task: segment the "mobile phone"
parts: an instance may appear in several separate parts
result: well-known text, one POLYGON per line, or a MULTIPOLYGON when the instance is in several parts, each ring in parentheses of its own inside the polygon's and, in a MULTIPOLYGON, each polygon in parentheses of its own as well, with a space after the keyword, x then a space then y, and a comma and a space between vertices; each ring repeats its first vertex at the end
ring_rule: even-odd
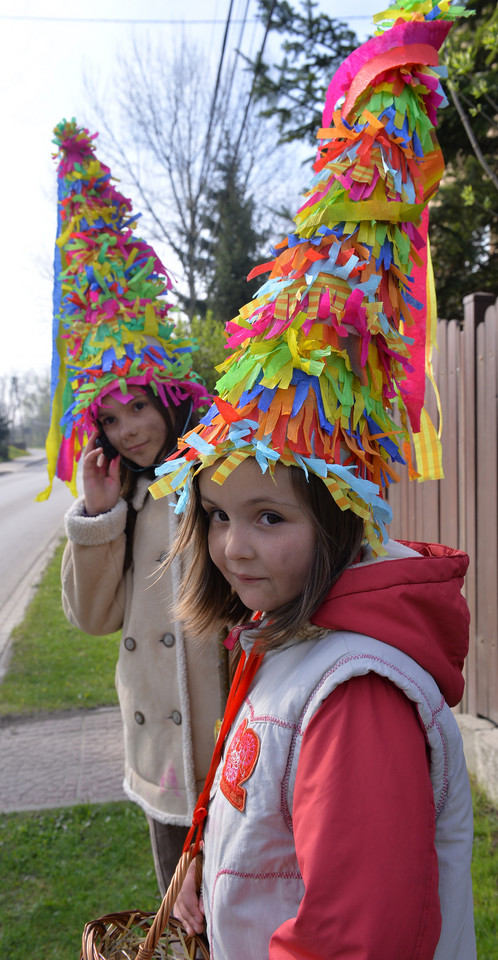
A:
POLYGON ((116 449, 109 441, 103 430, 100 430, 98 437, 96 438, 95 445, 96 447, 101 448, 104 455, 109 462, 115 458, 118 454, 118 451, 116 449))

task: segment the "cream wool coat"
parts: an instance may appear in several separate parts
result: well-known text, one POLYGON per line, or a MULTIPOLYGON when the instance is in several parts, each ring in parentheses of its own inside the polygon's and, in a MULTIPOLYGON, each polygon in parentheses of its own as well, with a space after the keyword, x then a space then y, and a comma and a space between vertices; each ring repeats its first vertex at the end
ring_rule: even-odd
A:
POLYGON ((122 498, 110 512, 94 517, 84 516, 84 500, 76 500, 65 517, 68 541, 62 561, 62 599, 64 611, 69 621, 91 635, 103 635, 123 628, 116 671, 116 682, 124 728, 125 762, 124 790, 147 814, 160 822, 188 826, 208 769, 214 744, 214 728, 221 711, 217 641, 202 647, 184 638, 181 626, 173 620, 170 610, 171 601, 177 592, 180 573, 177 561, 159 578, 160 564, 172 541, 177 521, 172 507, 165 500, 155 501, 148 492, 149 479, 140 477, 132 503, 137 513, 133 545, 133 562, 123 576, 127 504, 122 498))

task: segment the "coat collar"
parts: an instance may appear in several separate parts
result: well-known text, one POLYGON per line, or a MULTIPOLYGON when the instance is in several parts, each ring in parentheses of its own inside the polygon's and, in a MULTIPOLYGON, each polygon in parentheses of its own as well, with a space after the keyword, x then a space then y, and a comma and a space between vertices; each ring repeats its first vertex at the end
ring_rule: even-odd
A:
POLYGON ((140 511, 143 506, 150 486, 152 481, 151 481, 150 477, 142 475, 137 478, 137 482, 135 490, 131 499, 131 505, 136 511, 140 511))

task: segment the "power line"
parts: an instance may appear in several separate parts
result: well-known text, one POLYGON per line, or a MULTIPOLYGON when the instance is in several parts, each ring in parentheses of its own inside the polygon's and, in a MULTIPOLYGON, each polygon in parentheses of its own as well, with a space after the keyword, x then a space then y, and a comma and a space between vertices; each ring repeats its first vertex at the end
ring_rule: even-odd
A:
MULTIPOLYGON (((220 25, 226 23, 226 19, 181 19, 177 18, 161 19, 133 18, 64 17, 31 16, 23 15, 8 15, 0 14, 0 21, 36 22, 57 23, 80 23, 146 25, 178 25, 182 26, 195 25, 220 25)), ((368 21, 372 20, 372 15, 350 15, 346 17, 339 17, 333 18, 341 21, 368 21)), ((235 25, 247 22, 256 24, 260 22, 259 18, 238 18, 230 21, 235 25)))
POLYGON ((239 52, 242 47, 242 44, 245 27, 248 21, 248 11, 250 3, 250 0, 246 0, 246 2, 244 14, 237 44, 235 48, 233 59, 233 64, 230 76, 227 92, 227 102, 230 101, 234 78, 238 63, 239 57, 239 52))
POLYGON ((230 2, 225 23, 225 28, 218 66, 216 81, 210 108, 207 131, 206 135, 199 182, 202 183, 205 167, 208 163, 210 145, 212 128, 222 69, 225 53, 227 40, 231 19, 233 4, 234 0, 230 0, 230 2))
MULTIPOLYGON (((237 141, 235 146, 234 159, 236 159, 238 154, 243 133, 254 91, 256 80, 256 72, 254 71, 252 84, 247 101, 237 141)), ((256 66, 261 63, 267 39, 271 26, 271 20, 276 1, 277 0, 273 0, 271 7, 269 12, 261 47, 256 59, 256 66)))
MULTIPOLYGON (((243 118, 234 150, 231 156, 231 161, 235 170, 236 167, 239 149, 253 94, 255 82, 255 76, 253 80, 245 108, 243 118)), ((271 20, 276 1, 277 0, 273 0, 269 13, 261 46, 257 57, 258 64, 262 59, 267 39, 271 26, 271 20)), ((220 226, 219 220, 214 225, 209 242, 208 253, 209 257, 217 240, 220 226)), ((246 11, 246 15, 249 5, 249 0, 247 0, 246 11)), ((233 82, 233 73, 231 80, 233 82)))
MULTIPOLYGON (((130 18, 109 18, 87 17, 60 17, 34 16, 5 15, 0 14, 0 20, 39 22, 49 22, 58 23, 62 22, 71 23, 125 24, 179 25, 183 26, 190 25, 203 25, 222 24, 226 23, 226 19, 214 18, 210 19, 204 18, 195 19, 175 18, 164 19, 130 18)), ((235 24, 243 23, 244 19, 235 19, 231 22, 235 24)), ((256 17, 253 22, 258 22, 256 17)))

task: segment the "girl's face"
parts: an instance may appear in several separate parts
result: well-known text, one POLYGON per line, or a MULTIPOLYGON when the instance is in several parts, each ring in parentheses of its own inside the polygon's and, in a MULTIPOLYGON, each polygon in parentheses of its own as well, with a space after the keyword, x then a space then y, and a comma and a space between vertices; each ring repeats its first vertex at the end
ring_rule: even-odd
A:
POLYGON ((252 456, 235 468, 221 486, 212 480, 217 464, 199 473, 199 487, 202 505, 209 518, 208 546, 212 560, 248 609, 269 612, 291 601, 302 593, 315 550, 316 536, 313 522, 294 493, 290 471, 280 464, 276 464, 275 483, 268 473, 262 474, 260 467, 252 456))
POLYGON ((108 439, 120 454, 140 467, 146 467, 155 463, 166 445, 167 429, 165 420, 146 393, 132 385, 128 391, 132 396, 125 404, 111 395, 104 397, 98 409, 98 420, 108 439))

